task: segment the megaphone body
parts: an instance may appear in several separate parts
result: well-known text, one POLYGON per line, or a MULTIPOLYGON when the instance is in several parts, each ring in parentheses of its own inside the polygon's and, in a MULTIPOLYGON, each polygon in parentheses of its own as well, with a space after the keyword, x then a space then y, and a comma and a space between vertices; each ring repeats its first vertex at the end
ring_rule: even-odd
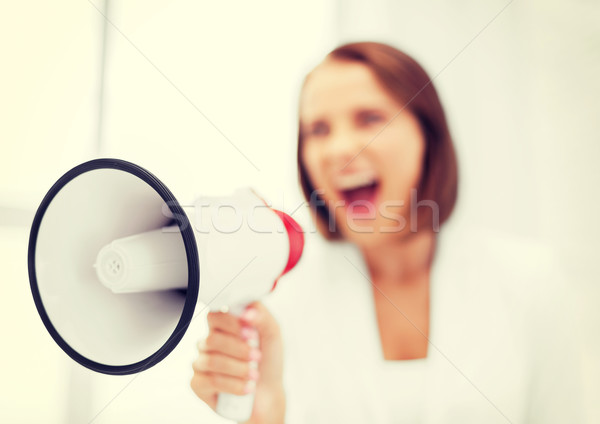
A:
MULTIPOLYGON (((301 256, 303 241, 302 230, 290 216, 270 208, 251 189, 239 190, 231 196, 198 198, 194 204, 192 220, 161 181, 139 166, 117 159, 99 159, 79 165, 60 178, 43 200, 34 219, 29 243, 29 270, 32 293, 41 317, 49 332, 62 349, 79 363, 93 370, 109 374, 128 374, 143 371, 165 358, 181 339, 191 321, 198 299, 213 311, 227 307, 234 314, 240 315, 248 304, 263 297, 274 288, 278 279, 295 265, 301 256)), ((251 417, 253 394, 241 396, 220 394, 217 412, 227 418, 243 421, 251 417)))

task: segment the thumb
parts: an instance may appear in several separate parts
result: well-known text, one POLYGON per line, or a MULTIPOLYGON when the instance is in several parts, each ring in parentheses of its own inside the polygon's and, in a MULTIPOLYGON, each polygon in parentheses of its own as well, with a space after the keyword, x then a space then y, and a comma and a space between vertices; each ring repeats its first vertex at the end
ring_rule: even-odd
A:
POLYGON ((254 302, 249 305, 240 317, 243 323, 248 326, 255 327, 259 334, 261 344, 270 342, 272 340, 280 339, 280 329, 278 323, 268 309, 260 302, 254 302))

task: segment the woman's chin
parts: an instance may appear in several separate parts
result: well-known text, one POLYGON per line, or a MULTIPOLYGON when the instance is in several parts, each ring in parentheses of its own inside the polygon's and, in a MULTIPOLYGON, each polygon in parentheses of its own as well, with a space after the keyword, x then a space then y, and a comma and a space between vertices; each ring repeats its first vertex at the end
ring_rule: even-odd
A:
POLYGON ((397 224, 392 227, 387 220, 383 223, 376 219, 353 219, 346 217, 344 223, 338 227, 344 239, 356 245, 361 248, 367 248, 380 246, 392 242, 398 241, 406 237, 410 230, 406 225, 401 225, 397 224))
POLYGON ((364 222, 352 222, 341 231, 344 237, 344 239, 362 248, 374 247, 390 239, 390 234, 382 233, 371 225, 364 222))

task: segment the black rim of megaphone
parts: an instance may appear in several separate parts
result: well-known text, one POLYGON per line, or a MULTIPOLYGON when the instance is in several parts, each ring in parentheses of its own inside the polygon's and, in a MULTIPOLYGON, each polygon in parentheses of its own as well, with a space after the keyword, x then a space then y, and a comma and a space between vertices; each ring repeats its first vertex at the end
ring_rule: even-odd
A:
POLYGON ((118 159, 95 159, 76 166, 61 177, 48 192, 42 201, 35 215, 30 235, 28 250, 28 269, 32 294, 39 314, 46 328, 55 341, 71 358, 89 369, 106 374, 119 375, 138 373, 155 365, 165 358, 177 345, 185 333, 192 319, 198 297, 199 287, 199 260, 197 247, 192 227, 183 209, 169 189, 156 177, 145 169, 130 162, 118 159), (184 243, 187 257, 188 269, 188 284, 185 303, 180 319, 175 329, 163 346, 147 358, 138 362, 128 365, 108 365, 96 362, 78 353, 62 338, 54 327, 44 307, 38 287, 35 266, 36 243, 41 222, 48 207, 58 192, 68 183, 76 177, 84 173, 98 169, 115 169, 133 174, 151 186, 167 204, 177 221, 184 243))

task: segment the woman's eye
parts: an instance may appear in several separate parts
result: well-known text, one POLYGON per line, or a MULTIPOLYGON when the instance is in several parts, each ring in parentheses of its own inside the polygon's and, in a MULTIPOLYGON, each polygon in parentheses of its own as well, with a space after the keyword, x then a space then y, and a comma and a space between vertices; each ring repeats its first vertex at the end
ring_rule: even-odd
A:
POLYGON ((358 119, 359 124, 366 125, 383 122, 384 118, 381 113, 373 112, 364 112, 359 114, 358 119))
POLYGON ((307 132, 307 135, 317 137, 327 135, 329 131, 329 128, 327 124, 323 123, 316 123, 309 127, 309 128, 307 132))

